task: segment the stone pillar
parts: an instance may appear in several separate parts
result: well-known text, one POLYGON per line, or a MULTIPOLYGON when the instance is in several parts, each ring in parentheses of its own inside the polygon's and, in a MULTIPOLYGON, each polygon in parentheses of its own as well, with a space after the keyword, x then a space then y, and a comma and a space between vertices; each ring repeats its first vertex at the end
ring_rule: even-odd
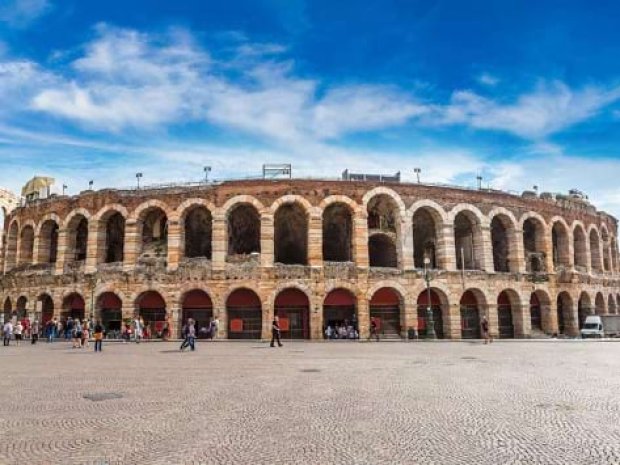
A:
POLYGON ((322 236, 322 218, 319 212, 312 212, 309 217, 308 228, 308 265, 315 267, 319 267, 323 265, 322 244, 323 241, 322 236))
POLYGON ((88 274, 94 273, 96 271, 98 263, 104 261, 106 250, 105 252, 106 242, 106 230, 104 226, 100 227, 100 221, 93 219, 91 219, 88 224, 87 253, 84 272, 88 274))
POLYGON ((514 332, 514 338, 526 338, 531 336, 531 321, 529 307, 529 303, 526 307, 525 305, 512 306, 512 313, 514 332))
POLYGON ((493 251, 491 235, 491 230, 489 226, 479 226, 480 231, 481 245, 476 244, 474 252, 475 256, 480 257, 480 269, 487 272, 494 272, 493 251))
POLYGON ((354 259, 358 268, 363 268, 367 269, 369 267, 368 238, 367 217, 364 211, 354 215, 353 222, 353 232, 354 254, 354 259))
MULTIPOLYGON (((225 215, 222 213, 214 213, 212 221, 212 270, 224 270, 226 266, 227 240, 227 224, 225 215)), ((261 251, 263 250, 261 242, 261 251)))
POLYGON ((578 314, 577 303, 573 303, 570 309, 566 309, 564 316, 565 333, 566 335, 574 337, 579 335, 579 329, 578 314))
POLYGON ((568 261, 567 259, 568 266, 568 270, 573 271, 575 271, 575 259, 574 242, 573 235, 572 233, 568 234, 567 232, 568 250, 568 261))
MULTIPOLYGON (((489 326, 489 330, 491 337, 495 338, 499 338, 499 325, 498 308, 497 304, 491 304, 486 306, 486 310, 485 312, 488 320, 489 326)), ((482 314, 479 314, 480 321, 482 321, 482 314)))
POLYGON ((511 254, 509 258, 510 262, 509 265, 509 269, 513 272, 522 274, 526 272, 526 263, 524 246, 523 239, 523 230, 515 230, 514 235, 511 242, 511 254))
POLYGON ((593 274, 592 257, 590 243, 589 236, 587 233, 583 233, 585 234, 585 238, 586 260, 586 272, 589 274, 593 274))
POLYGON ((59 229, 58 235, 57 258, 55 265, 55 274, 64 274, 64 268, 66 263, 70 263, 74 258, 72 252, 69 248, 70 231, 65 228, 61 228, 63 229, 59 229))
POLYGON ((412 220, 413 216, 413 212, 407 212, 401 222, 400 229, 401 230, 399 247, 401 251, 401 259, 402 269, 406 271, 415 269, 414 261, 413 240, 413 225, 412 220))
POLYGON ((452 304, 450 304, 447 310, 447 321, 444 325, 444 333, 445 337, 451 339, 455 340, 459 340, 462 338, 461 327, 461 323, 460 306, 457 302, 452 304))
POLYGON ((31 263, 36 265, 40 263, 40 259, 43 254, 42 250, 40 255, 39 250, 41 246, 41 239, 40 234, 36 234, 34 238, 31 263))
POLYGON ((141 222, 134 220, 127 220, 125 226, 124 260, 123 268, 125 271, 129 271, 133 269, 137 263, 138 257, 141 251, 141 236, 140 238, 141 222))
POLYGON ((551 304, 548 306, 541 304, 541 321, 543 329, 547 334, 559 334, 559 327, 557 315, 557 300, 552 299, 551 304))
POLYGON ((541 242, 543 243, 543 251, 545 254, 545 268, 547 273, 554 273, 555 269, 553 261, 553 250, 552 246, 551 233, 544 234, 541 242))
POLYGON ((262 305, 262 324, 261 339, 266 340, 271 340, 271 325, 274 315, 274 310, 273 303, 265 299, 262 305))
POLYGON ((129 319, 133 319, 136 313, 137 313, 137 309, 136 309, 133 301, 123 301, 122 304, 122 316, 123 320, 129 319))
POLYGON ((365 296, 361 298, 358 297, 357 308, 357 314, 358 321, 359 335, 360 339, 364 339, 368 337, 369 333, 370 318, 369 311, 369 303, 365 296))
POLYGON ((417 305, 412 302, 407 301, 405 297, 405 300, 401 304, 401 337, 407 338, 407 331, 411 328, 415 329, 417 333, 417 305))
POLYGON ((176 306, 173 308, 167 311, 170 312, 170 321, 172 326, 170 329, 170 337, 178 339, 181 338, 181 330, 183 325, 182 318, 182 310, 176 306))
POLYGON ((437 247, 436 251, 437 255, 438 268, 450 271, 454 271, 457 269, 456 262, 454 231, 453 224, 449 223, 444 223, 440 228, 437 240, 437 247))
POLYGON ((273 214, 267 213, 263 213, 261 216, 261 235, 260 239, 261 243, 261 267, 274 267, 274 219, 273 214))
POLYGON ((313 340, 323 340, 323 324, 324 324, 322 307, 318 301, 311 301, 309 309, 310 331, 310 338, 313 340))
POLYGON ((173 271, 177 270, 182 256, 181 243, 181 228, 178 220, 169 220, 168 222, 167 267, 168 271, 173 271))

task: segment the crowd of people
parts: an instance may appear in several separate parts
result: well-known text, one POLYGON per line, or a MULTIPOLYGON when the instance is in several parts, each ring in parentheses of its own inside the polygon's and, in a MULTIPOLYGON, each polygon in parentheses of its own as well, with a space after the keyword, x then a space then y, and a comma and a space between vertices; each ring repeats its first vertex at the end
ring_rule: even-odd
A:
POLYGON ((329 323, 325 330, 325 335, 326 339, 330 340, 337 339, 344 339, 355 340, 359 339, 359 333, 357 329, 353 323, 346 320, 340 323, 330 324, 329 323))

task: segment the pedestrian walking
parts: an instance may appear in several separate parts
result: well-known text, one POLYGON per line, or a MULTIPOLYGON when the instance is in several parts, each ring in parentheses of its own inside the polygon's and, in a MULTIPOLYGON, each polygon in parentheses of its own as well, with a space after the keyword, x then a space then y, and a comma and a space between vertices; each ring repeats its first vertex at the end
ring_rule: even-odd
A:
POLYGON ((19 319, 13 329, 13 333, 15 338, 16 344, 16 346, 19 346, 23 336, 23 326, 19 319))
POLYGON ((81 348, 82 330, 83 329, 80 320, 76 318, 73 323, 73 329, 71 337, 72 337, 72 348, 81 348))
POLYGON ((40 326, 38 320, 34 319, 36 320, 32 323, 31 330, 31 343, 32 345, 36 344, 39 338, 39 334, 40 326))
POLYGON ((94 347, 94 351, 97 352, 97 351, 101 352, 102 350, 103 331, 103 327, 100 321, 98 319, 94 327, 94 340, 95 338, 94 347))
POLYGON ((3 331, 3 346, 10 346, 10 342, 13 332, 13 325, 10 319, 4 324, 3 331))
POLYGON ((72 318, 73 317, 68 317, 66 322, 65 329, 65 340, 70 341, 68 340, 73 339, 74 335, 74 322, 72 318))
POLYGON ((373 317, 371 317, 370 324, 370 330, 369 335, 367 339, 370 342, 371 338, 375 337, 377 342, 379 342, 379 338, 377 320, 373 317))
POLYGON ((180 348, 181 351, 184 351, 185 348, 189 346, 192 352, 195 350, 195 335, 196 335, 194 322, 190 317, 187 322, 183 329, 184 340, 180 348))
POLYGON ((134 335, 136 343, 140 343, 141 340, 143 336, 144 326, 144 325, 143 321, 141 317, 136 316, 136 317, 133 322, 134 330, 134 335))
POLYGON ((212 320, 210 327, 211 335, 211 340, 215 340, 217 336, 219 328, 219 320, 216 315, 212 320))
POLYGON ((481 327, 482 333, 484 340, 484 344, 492 343, 493 339, 490 334, 489 327, 489 323, 486 317, 487 316, 483 316, 481 323, 481 327))
POLYGON ((281 336, 281 332, 279 324, 279 318, 276 314, 272 322, 272 337, 270 345, 270 347, 275 347, 274 343, 277 339, 278 347, 282 347, 281 339, 280 334, 281 336))
POLYGON ((90 325, 88 321, 84 319, 83 323, 82 332, 81 343, 81 347, 89 348, 90 330, 90 325))

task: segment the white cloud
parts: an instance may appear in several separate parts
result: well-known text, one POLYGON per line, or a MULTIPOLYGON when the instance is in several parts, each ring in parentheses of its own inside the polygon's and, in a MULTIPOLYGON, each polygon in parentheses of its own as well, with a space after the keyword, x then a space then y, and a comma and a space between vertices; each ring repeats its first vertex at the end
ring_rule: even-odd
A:
POLYGON ((499 82, 500 81, 497 77, 486 72, 483 73, 477 77, 478 82, 483 85, 487 86, 492 87, 496 86, 499 82))
POLYGON ((0 6, 0 22, 6 22, 9 26, 17 28, 23 28, 28 26, 35 21, 46 14, 51 10, 53 4, 48 0, 5 0, 4 5, 0 6))
POLYGON ((593 117, 604 107, 620 99, 620 87, 605 88, 598 86, 585 87, 579 90, 573 90, 563 83, 555 81, 547 84, 543 83, 534 92, 519 96, 515 102, 506 104, 481 96, 469 90, 458 91, 453 94, 450 104, 442 108, 434 122, 440 124, 465 124, 477 129, 498 130, 512 133, 523 138, 533 140, 541 140, 550 135, 593 117))

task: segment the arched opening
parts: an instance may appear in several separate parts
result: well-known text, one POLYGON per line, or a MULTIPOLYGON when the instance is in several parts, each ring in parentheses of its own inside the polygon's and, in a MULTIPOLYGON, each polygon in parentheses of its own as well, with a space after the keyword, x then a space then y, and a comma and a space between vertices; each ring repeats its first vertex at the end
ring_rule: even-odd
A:
POLYGON ((353 233, 353 227, 352 214, 349 206, 343 203, 332 203, 324 210, 322 222, 323 234, 323 260, 334 262, 349 262, 353 261, 352 237, 353 233))
POLYGON ((589 242, 590 240, 591 265, 592 271, 599 273, 603 271, 602 266, 600 243, 599 236, 598 232, 593 228, 590 233, 589 242))
POLYGON ((228 320, 228 339, 260 339, 262 330, 262 308, 260 299, 255 292, 249 289, 243 288, 236 290, 229 295, 226 304, 228 320))
POLYGON ((15 309, 17 317, 17 319, 21 321, 27 317, 27 307, 28 299, 24 296, 20 296, 17 300, 16 305, 16 309, 15 309))
POLYGON ((468 211, 461 211, 456 216, 454 222, 454 233, 457 270, 480 270, 482 262, 480 255, 482 249, 480 229, 480 226, 474 214, 468 211))
POLYGON ((369 242, 368 246, 370 266, 373 267, 385 267, 394 268, 398 267, 398 261, 396 245, 393 241, 393 237, 389 235, 381 233, 376 233, 369 237, 369 242))
POLYGON ((479 291, 467 290, 462 296, 460 300, 461 330, 461 335, 462 339, 479 339, 481 336, 481 328, 480 326, 481 316, 485 314, 484 303, 484 299, 479 291))
POLYGON ((604 315, 606 312, 605 303, 605 299, 602 293, 600 293, 600 292, 596 294, 595 301, 595 309, 596 315, 604 315))
POLYGON ((573 307, 573 303, 572 299, 569 295, 565 290, 558 295, 557 300, 557 314, 558 330, 559 334, 566 334, 567 330, 567 325, 571 320, 572 316, 571 315, 573 307))
POLYGON ((67 230, 68 237, 67 260, 69 262, 81 262, 86 260, 87 255, 88 233, 88 220, 82 215, 78 214, 70 220, 67 230))
POLYGON ((41 227, 38 246, 38 257, 37 261, 42 264, 49 263, 55 263, 57 259, 58 243, 58 235, 59 227, 55 220, 46 220, 41 227))
POLYGON ((98 297, 96 306, 101 322, 107 333, 107 337, 114 338, 120 337, 123 323, 122 310, 122 301, 114 292, 104 292, 98 297))
POLYGON ((518 312, 520 307, 519 296, 515 291, 505 290, 499 294, 497 301, 498 325, 499 339, 510 338, 514 338, 515 334, 513 320, 513 313, 518 312))
POLYGON ((514 227, 508 217, 504 215, 496 215, 491 222, 491 235, 493 255, 494 272, 508 272, 512 271, 512 254, 511 245, 514 234, 514 227))
POLYGON ((544 315, 548 315, 548 310, 550 306, 550 300, 547 294, 544 291, 538 290, 531 293, 530 300, 530 313, 531 335, 534 336, 542 334, 549 327, 545 323, 544 315))
POLYGON ((399 337, 401 334, 401 298, 398 292, 391 288, 386 287, 378 290, 374 293, 369 303, 370 317, 375 319, 377 326, 377 331, 385 336, 395 336, 399 337))
POLYGON ((561 270, 568 269, 570 265, 570 258, 569 241, 568 230, 562 222, 557 221, 553 224, 552 231, 552 242, 553 262, 555 270, 561 270))
POLYGON ((307 215, 302 206, 297 203, 288 203, 279 207, 275 214, 274 219, 275 263, 307 265, 308 236, 308 220, 307 215))
POLYGON ((212 259, 212 214, 205 206, 198 205, 191 208, 186 214, 184 220, 184 239, 185 245, 184 252, 186 258, 200 258, 212 259))
POLYGON ((601 239, 603 251, 602 259, 603 265, 603 271, 607 272, 611 271, 611 264, 610 260, 611 256, 610 248, 609 235, 604 227, 601 231, 601 239))
POLYGON ((543 224, 537 219, 533 218, 529 218, 523 222, 523 241, 526 264, 526 271, 532 273, 538 273, 547 271, 545 267, 545 243, 544 239, 545 229, 543 224))
POLYGON ((608 297, 608 301, 607 312, 609 314, 616 314, 616 303, 613 295, 610 294, 608 297))
POLYGON ((274 314, 278 316, 282 335, 283 338, 298 339, 310 339, 309 312, 310 303, 305 293, 298 289, 294 288, 289 288, 280 292, 277 296, 274 303, 274 314))
POLYGON ((261 221, 259 212, 252 204, 243 203, 235 206, 228 214, 228 257, 230 261, 246 260, 254 255, 260 254, 261 250, 260 242, 261 238, 261 221))
POLYGON ((369 261, 371 267, 398 267, 399 261, 399 251, 396 246, 400 236, 400 219, 399 209, 394 199, 387 195, 382 194, 374 197, 368 202, 367 210, 368 218, 367 217, 369 261))
POLYGON ((140 222, 141 234, 141 241, 140 258, 166 258, 168 247, 168 221, 166 213, 160 208, 154 207, 146 210, 141 216, 140 222))
POLYGON ((580 272, 587 272, 587 262, 588 260, 586 235, 583 229, 580 225, 576 225, 573 231, 574 247, 574 255, 575 269, 580 272))
POLYGON ((105 229, 105 246, 103 258, 104 263, 113 263, 122 262, 124 258, 125 223, 125 219, 120 212, 112 211, 106 216, 102 220, 105 229))
POLYGON ((85 318, 85 302, 83 298, 80 294, 76 293, 71 293, 63 299, 61 318, 65 321, 70 317, 75 320, 76 319, 83 321, 85 318))
POLYGON ((41 313, 41 323, 43 326, 49 321, 53 319, 54 315, 54 305, 52 297, 48 294, 41 294, 38 299, 40 303, 41 313))
POLYGON ((438 228, 441 223, 441 219, 435 211, 428 208, 419 208, 413 216, 413 230, 414 266, 419 269, 425 268, 425 258, 429 259, 429 268, 434 269, 438 268, 437 252, 438 236, 438 228))
MULTIPOLYGON (((430 288, 430 302, 433 319, 433 325, 436 337, 439 339, 444 339, 444 334, 443 313, 449 311, 448 302, 447 298, 443 292, 434 288, 430 288)), ((428 326, 427 321, 427 308, 429 304, 429 292, 425 290, 418 295, 417 302, 417 311, 418 333, 419 337, 423 338, 427 337, 427 330, 428 326)))
POLYGON ((347 338, 349 333, 346 329, 351 326, 354 332, 358 332, 356 308, 356 298, 351 292, 345 289, 335 289, 328 293, 324 300, 323 307, 323 319, 325 329, 331 327, 335 335, 347 334, 347 338))
POLYGON ((17 222, 13 222, 9 229, 6 247, 5 264, 5 269, 8 271, 15 267, 17 263, 17 256, 18 242, 19 230, 17 222))
POLYGON ((5 322, 9 321, 12 317, 13 313, 12 307, 12 303, 10 297, 7 297, 4 302, 3 310, 4 316, 4 322, 5 322))
POLYGON ((33 226, 28 225, 23 228, 21 232, 20 245, 20 254, 19 256, 20 264, 31 264, 33 260, 33 256, 34 238, 35 236, 33 226))
POLYGON ((154 337, 160 338, 166 321, 166 303, 162 296, 157 291, 146 291, 137 298, 135 306, 137 312, 144 322, 145 331, 144 336, 145 338, 154 337))
POLYGON ((213 306, 211 298, 207 293, 200 289, 194 289, 185 294, 182 303, 182 324, 185 324, 190 317, 195 322, 196 334, 198 338, 206 338, 210 337, 210 325, 213 318, 213 306))
POLYGON ((593 314, 593 309, 590 297, 584 290, 580 295, 578 302, 578 319, 579 329, 582 329, 585 322, 587 316, 593 314))
POLYGON ((618 270, 618 248, 616 240, 613 236, 611 239, 611 243, 612 271, 617 272, 618 270))

